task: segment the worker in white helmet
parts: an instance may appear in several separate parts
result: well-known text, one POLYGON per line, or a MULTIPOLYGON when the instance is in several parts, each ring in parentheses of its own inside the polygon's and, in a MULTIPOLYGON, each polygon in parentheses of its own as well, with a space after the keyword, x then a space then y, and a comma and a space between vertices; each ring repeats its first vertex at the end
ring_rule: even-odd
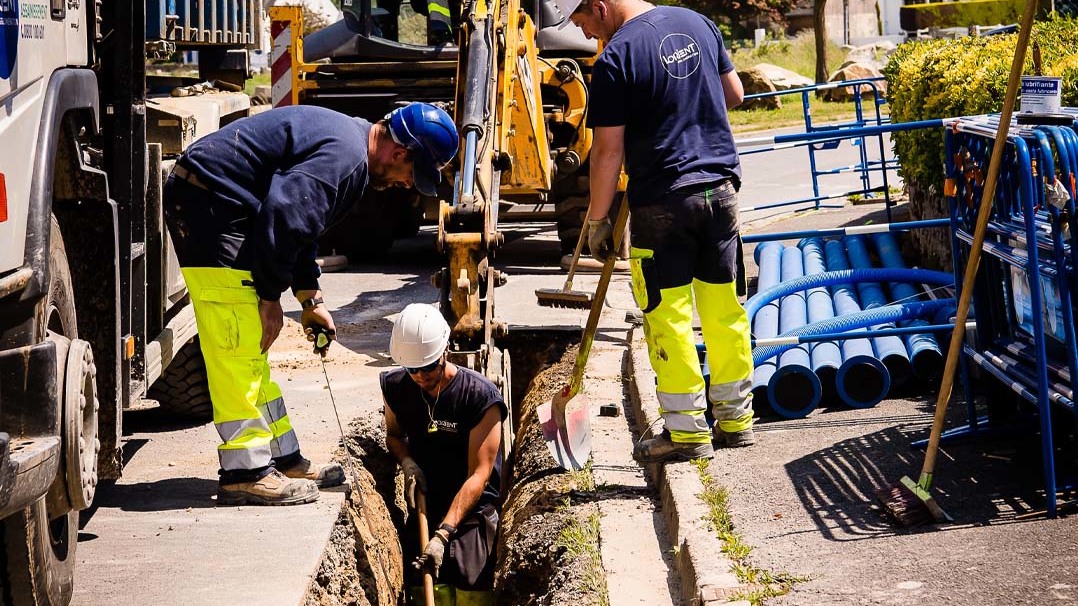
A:
POLYGON ((394 323, 389 352, 400 368, 384 372, 380 377, 387 434, 387 447, 400 463, 404 476, 405 502, 414 510, 417 490, 425 492, 429 527, 435 529, 424 550, 419 552, 417 516, 410 516, 402 541, 406 561, 412 561, 410 585, 415 603, 421 603, 421 571, 426 570, 435 576, 437 604, 493 605, 493 574, 499 513, 501 424, 507 417, 507 405, 498 388, 481 374, 447 361, 450 328, 437 308, 426 304, 408 304, 394 323))

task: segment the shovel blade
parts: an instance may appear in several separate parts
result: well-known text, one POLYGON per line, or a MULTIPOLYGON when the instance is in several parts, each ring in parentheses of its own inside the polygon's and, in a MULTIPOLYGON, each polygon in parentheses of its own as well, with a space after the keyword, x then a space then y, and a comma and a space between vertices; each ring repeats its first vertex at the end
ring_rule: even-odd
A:
POLYGON ((549 403, 544 403, 538 407, 537 412, 546 444, 553 458, 563 469, 576 471, 583 469, 590 457, 591 447, 591 434, 588 402, 582 395, 563 397, 559 394, 549 403))

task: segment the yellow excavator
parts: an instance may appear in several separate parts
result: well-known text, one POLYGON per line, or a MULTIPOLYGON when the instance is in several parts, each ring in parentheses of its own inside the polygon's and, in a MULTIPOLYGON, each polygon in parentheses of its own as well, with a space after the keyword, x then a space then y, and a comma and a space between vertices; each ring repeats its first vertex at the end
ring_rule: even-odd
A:
MULTIPOLYGON (((440 291, 441 307, 452 329, 451 348, 453 361, 485 374, 511 396, 510 353, 495 346, 495 339, 505 335, 506 327, 495 315, 495 288, 506 280, 490 261, 503 242, 500 215, 517 203, 547 208, 545 216, 557 220, 563 252, 571 252, 578 240, 587 208, 587 163, 592 137, 585 125, 588 77, 598 49, 577 27, 558 27, 564 20, 553 0, 464 0, 454 20, 458 43, 433 46, 403 42, 398 37, 399 0, 343 0, 344 19, 309 35, 303 32, 304 16, 299 7, 271 7, 273 105, 314 104, 377 121, 399 104, 422 101, 439 105, 455 116, 463 146, 439 199, 424 199, 414 192, 392 192, 387 195, 410 197, 362 205, 321 244, 353 256, 376 253, 396 236, 415 234, 421 217, 438 224, 437 246, 446 263, 432 278, 440 291)), ((513 443, 509 433, 503 443, 513 443)))

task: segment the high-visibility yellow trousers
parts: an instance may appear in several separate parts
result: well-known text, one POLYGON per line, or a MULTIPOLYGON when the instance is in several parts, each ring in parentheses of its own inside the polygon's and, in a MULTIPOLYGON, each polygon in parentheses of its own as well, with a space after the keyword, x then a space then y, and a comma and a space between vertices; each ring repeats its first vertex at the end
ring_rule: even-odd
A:
POLYGON ((632 206, 630 268, 634 298, 644 313, 644 329, 651 364, 656 374, 660 412, 672 441, 682 443, 705 443, 712 438, 704 415, 709 404, 721 431, 731 433, 751 428, 753 421, 751 386, 752 363, 749 319, 738 299, 737 285, 740 242, 736 191, 728 184, 671 193, 651 204, 632 206), (693 329, 694 302, 712 371, 706 395, 693 329))
POLYGON ((271 379, 267 355, 261 352, 262 327, 258 309, 258 299, 250 272, 226 268, 189 267, 181 269, 193 303, 213 408, 214 423, 223 443, 218 448, 221 468, 226 471, 256 469, 269 466, 272 460, 299 452, 299 443, 288 416, 280 388, 271 379))

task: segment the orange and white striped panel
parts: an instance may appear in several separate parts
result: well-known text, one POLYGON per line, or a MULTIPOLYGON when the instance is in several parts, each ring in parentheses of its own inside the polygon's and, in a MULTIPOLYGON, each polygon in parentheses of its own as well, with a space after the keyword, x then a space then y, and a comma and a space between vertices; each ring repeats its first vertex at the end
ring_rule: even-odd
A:
POLYGON ((296 78, 293 66, 293 59, 297 34, 296 28, 299 27, 299 7, 271 7, 271 36, 272 40, 271 61, 272 107, 281 107, 296 104, 295 82, 296 78))

